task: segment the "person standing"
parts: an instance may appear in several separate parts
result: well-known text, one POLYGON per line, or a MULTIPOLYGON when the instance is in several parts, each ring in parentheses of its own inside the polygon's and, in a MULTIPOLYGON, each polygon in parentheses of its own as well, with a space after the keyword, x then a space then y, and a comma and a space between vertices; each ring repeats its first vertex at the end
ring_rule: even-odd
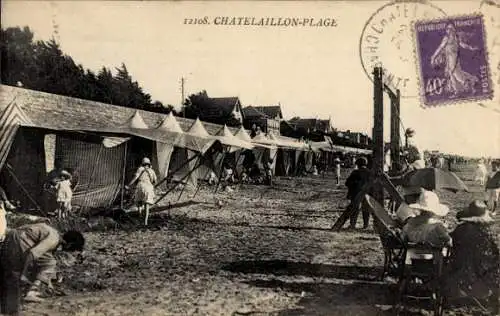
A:
MULTIPOLYGON (((368 163, 366 158, 362 157, 357 159, 355 163, 357 167, 349 176, 346 181, 346 185, 348 189, 347 197, 350 201, 348 208, 352 210, 350 217, 350 224, 349 228, 354 229, 356 225, 360 209, 359 210, 360 206, 357 206, 356 209, 352 209, 354 206, 354 202, 357 196, 361 191, 364 185, 368 183, 371 175, 371 173, 367 166, 368 163)), ((364 208, 362 209, 363 223, 363 227, 364 229, 368 228, 370 215, 368 210, 364 208)))
POLYGON ((496 215, 497 205, 498 207, 498 202, 500 194, 500 188, 494 188, 497 186, 493 186, 493 188, 489 188, 489 184, 495 177, 499 178, 498 173, 500 172, 499 167, 499 161, 492 161, 492 172, 488 175, 486 183, 487 203, 489 209, 492 215, 496 215))
POLYGON ((57 212, 59 219, 66 218, 72 208, 71 205, 72 196, 73 196, 71 179, 73 179, 71 175, 68 171, 64 170, 60 173, 61 180, 56 183, 55 188, 56 192, 57 212))
POLYGON ((273 184, 273 174, 272 167, 273 161, 271 158, 265 165, 266 181, 266 185, 272 186, 273 184))
POLYGON ((474 175, 474 181, 478 182, 479 186, 480 184, 481 186, 485 184, 485 180, 488 172, 487 173, 487 169, 483 159, 480 159, 478 165, 477 163, 476 169, 474 175))
POLYGON ((142 161, 141 166, 137 170, 134 177, 126 187, 127 188, 137 182, 134 193, 134 200, 138 208, 139 214, 142 215, 142 211, 144 208, 145 214, 144 223, 147 227, 149 215, 150 206, 154 204, 155 194, 155 190, 154 186, 157 182, 157 177, 154 171, 151 166, 151 162, 149 158, 145 157, 142 161))
POLYGON ((341 160, 337 157, 334 162, 335 166, 335 173, 336 183, 338 187, 340 185, 341 169, 341 160))
POLYGON ((64 251, 83 251, 85 240, 82 234, 76 231, 69 231, 62 235, 54 228, 44 223, 36 223, 38 224, 25 225, 15 229, 8 229, 3 242, 0 255, 0 281, 1 301, 2 305, 1 312, 4 314, 19 314, 22 293, 21 288, 22 282, 29 285, 28 291, 24 297, 24 301, 29 302, 42 302, 41 291, 43 285, 52 290, 52 285, 51 281, 55 275, 57 262, 53 253, 60 248, 64 251))

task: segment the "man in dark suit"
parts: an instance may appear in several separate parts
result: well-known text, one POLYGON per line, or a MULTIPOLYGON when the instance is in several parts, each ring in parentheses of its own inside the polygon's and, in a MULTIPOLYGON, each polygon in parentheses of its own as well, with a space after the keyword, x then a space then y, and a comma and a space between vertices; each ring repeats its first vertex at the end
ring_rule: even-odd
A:
MULTIPOLYGON (((354 207, 354 201, 359 193, 360 193, 364 185, 369 182, 370 177, 371 173, 367 166, 368 162, 366 158, 362 157, 355 161, 358 168, 352 171, 346 181, 346 185, 348 189, 347 197, 350 201, 348 208, 354 207)), ((354 229, 356 225, 359 212, 359 206, 351 213, 350 220, 350 224, 349 228, 354 229)), ((364 229, 368 228, 369 222, 369 211, 362 208, 363 222, 363 227, 364 229)))

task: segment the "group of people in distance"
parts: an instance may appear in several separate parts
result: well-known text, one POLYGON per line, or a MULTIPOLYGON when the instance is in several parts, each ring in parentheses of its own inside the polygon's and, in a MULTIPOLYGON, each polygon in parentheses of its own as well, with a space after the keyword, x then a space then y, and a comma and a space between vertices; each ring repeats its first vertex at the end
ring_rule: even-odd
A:
POLYGON ((229 185, 239 183, 243 184, 268 185, 272 185, 273 181, 273 171, 272 169, 273 161, 274 160, 270 159, 265 162, 263 170, 260 169, 257 163, 254 163, 250 166, 244 166, 240 174, 236 174, 234 169, 229 163, 225 163, 223 166, 221 175, 220 180, 214 171, 210 171, 209 175, 207 180, 209 185, 214 185, 220 182, 229 185))
MULTIPOLYGON (((397 211, 395 215, 400 224, 402 234, 407 241, 414 243, 431 245, 435 247, 449 249, 449 259, 445 267, 442 283, 447 297, 451 298, 470 297, 487 300, 495 315, 499 313, 500 258, 496 235, 491 230, 498 203, 499 188, 487 189, 486 199, 480 200, 474 200, 465 208, 457 212, 456 217, 458 224, 454 230, 450 231, 443 218, 449 214, 449 208, 441 203, 436 192, 426 190, 420 187, 410 187, 406 185, 404 175, 391 178, 393 184, 402 186, 405 202, 397 211)), ((348 207, 353 207, 354 200, 365 184, 370 181, 371 173, 364 158, 360 158, 356 162, 357 167, 346 180, 348 191, 347 197, 352 202, 348 207)), ((425 162, 421 159, 416 159, 407 165, 406 173, 416 169, 425 168, 425 162)), ((355 228, 356 223, 360 208, 351 211, 350 228, 355 228)), ((499 170, 499 162, 495 160, 492 164, 492 171, 482 185, 489 179, 493 178, 499 170)), ((368 228, 370 215, 368 210, 362 208, 363 216, 363 227, 368 228)), ((412 256, 411 252, 407 255, 412 256)))

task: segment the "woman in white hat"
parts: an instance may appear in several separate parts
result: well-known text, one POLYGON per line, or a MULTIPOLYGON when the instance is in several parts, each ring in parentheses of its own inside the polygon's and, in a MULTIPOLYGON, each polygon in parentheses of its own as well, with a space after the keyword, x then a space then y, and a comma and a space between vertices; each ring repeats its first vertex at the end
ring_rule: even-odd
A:
POLYGON ((144 208, 145 214, 144 224, 147 225, 148 224, 149 212, 150 206, 154 203, 155 197, 155 190, 154 185, 157 181, 157 177, 155 172, 151 167, 151 162, 148 157, 143 158, 141 166, 137 170, 135 175, 126 188, 137 182, 135 189, 134 196, 134 200, 138 208, 139 212, 142 216, 142 211, 144 208))
POLYGON ((492 310, 494 315, 498 315, 499 311, 499 291, 500 269, 500 258, 497 237, 490 228, 495 221, 490 217, 487 206, 483 201, 475 200, 465 209, 457 213, 457 217, 459 224, 451 234, 453 240, 453 244, 448 264, 445 271, 445 281, 447 293, 447 297, 451 299, 466 296, 473 297, 477 299, 485 299, 492 310))
POLYGON ((440 218, 441 218, 448 214, 449 208, 445 205, 441 204, 437 195, 431 191, 422 190, 417 203, 411 204, 408 206, 420 212, 417 216, 409 219, 403 229, 403 231, 410 242, 417 243, 423 243, 432 245, 436 247, 444 247, 451 244, 451 238, 446 227, 440 218))

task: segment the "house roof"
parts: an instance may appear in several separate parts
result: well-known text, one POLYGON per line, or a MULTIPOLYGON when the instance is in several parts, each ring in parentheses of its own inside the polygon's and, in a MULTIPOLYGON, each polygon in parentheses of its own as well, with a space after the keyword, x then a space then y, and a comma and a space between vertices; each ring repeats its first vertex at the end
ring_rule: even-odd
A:
POLYGON ((231 111, 232 111, 235 105, 239 102, 239 98, 237 97, 209 97, 210 100, 213 105, 226 110, 231 111))
POLYGON ((208 104, 202 109, 202 113, 200 113, 200 119, 210 119, 214 117, 219 117, 231 114, 237 104, 240 104, 240 101, 238 97, 217 97, 213 98, 208 96, 208 104))
MULTIPOLYGON (((32 121, 34 126, 57 130, 80 130, 107 131, 121 127, 132 122, 132 118, 138 114, 149 128, 155 128, 159 126, 167 116, 167 114, 158 113, 119 106, 64 96, 4 85, 0 85, 0 104, 8 104, 14 100, 16 103, 32 121)), ((215 135, 224 127, 221 125, 203 122, 203 125, 209 134, 215 135)), ((178 117, 176 119, 183 131, 187 131, 193 124, 195 120, 178 117)), ((231 132, 235 133, 238 129, 230 128, 231 132)), ((138 118, 134 119, 134 125, 138 118)))
POLYGON ((278 116, 281 117, 283 117, 281 109, 281 106, 256 106, 253 108, 260 112, 265 114, 268 118, 274 118, 278 116))
POLYGON ((251 117, 266 118, 273 119, 278 116, 282 117, 281 107, 279 106, 248 106, 242 109, 245 116, 246 117, 251 117))
POLYGON ((209 98, 211 105, 211 109, 207 109, 207 114, 220 113, 222 110, 222 113, 227 114, 231 113, 236 105, 240 102, 238 97, 217 97, 213 98, 211 97, 209 98))
POLYGON ((266 118, 267 116, 266 114, 260 111, 255 107, 251 106, 248 106, 242 109, 242 110, 245 117, 250 118, 266 118))

